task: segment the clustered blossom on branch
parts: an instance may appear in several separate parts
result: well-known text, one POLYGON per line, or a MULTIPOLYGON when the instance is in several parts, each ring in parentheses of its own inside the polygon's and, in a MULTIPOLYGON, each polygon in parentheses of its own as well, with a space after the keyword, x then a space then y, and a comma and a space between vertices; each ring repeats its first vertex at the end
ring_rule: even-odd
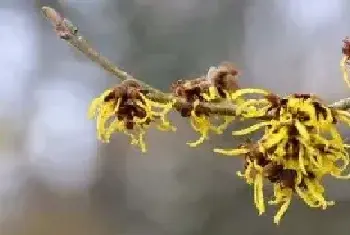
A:
POLYGON ((179 105, 176 109, 181 115, 183 117, 189 117, 190 122, 193 129, 200 134, 200 138, 193 142, 187 143, 192 147, 196 147, 209 138, 209 133, 211 131, 217 134, 222 134, 223 132, 234 119, 234 116, 216 115, 211 115, 209 108, 199 106, 199 102, 210 102, 219 100, 232 103, 229 96, 234 93, 238 88, 238 84, 237 80, 238 72, 234 66, 227 62, 223 62, 217 67, 211 67, 209 70, 207 75, 191 80, 178 80, 171 85, 172 94, 176 97, 185 99, 186 103, 179 105), (223 122, 218 125, 213 124, 219 121, 223 122))
MULTIPOLYGON (((233 136, 248 134, 263 128, 263 136, 255 142, 248 141, 232 149, 215 148, 214 152, 230 156, 240 156, 244 164, 244 170, 237 175, 253 186, 254 194, 254 203, 260 215, 266 211, 265 204, 264 188, 267 182, 273 187, 274 197, 267 203, 280 206, 273 220, 278 225, 289 206, 293 195, 300 198, 311 208, 326 209, 335 203, 326 199, 325 190, 322 181, 325 176, 329 175, 339 179, 349 179, 348 165, 350 161, 348 150, 350 146, 346 144, 337 128, 337 123, 342 122, 350 126, 350 98, 328 105, 313 94, 292 94, 283 98, 265 89, 243 88, 238 87, 238 70, 231 64, 226 62, 210 68, 206 75, 195 79, 179 80, 173 83, 170 88, 171 93, 164 93, 141 81, 133 78, 101 55, 89 45, 74 25, 51 8, 43 7, 43 13, 52 24, 58 36, 80 51, 123 82, 104 92, 92 102, 89 111, 90 118, 95 118, 98 138, 107 143, 114 132, 121 132, 130 137, 131 143, 138 146, 142 152, 146 152, 146 143, 144 139, 147 130, 153 126, 163 131, 175 131, 176 129, 167 118, 168 114, 172 111, 178 112, 181 116, 188 119, 194 131, 200 134, 198 140, 188 143, 191 147, 197 147, 213 134, 222 134, 228 127, 231 122, 248 119, 253 119, 258 122, 245 129, 232 131, 233 136), (260 98, 250 98, 251 94, 260 98)), ((343 56, 340 65, 345 82, 350 86, 348 75, 348 66, 350 62, 350 41, 346 37, 342 50, 343 56)))
POLYGON ((97 131, 99 139, 108 142, 113 132, 121 132, 131 137, 131 144, 139 146, 142 152, 146 152, 146 146, 144 139, 145 131, 149 128, 151 123, 157 123, 157 129, 165 131, 174 131, 175 129, 166 118, 166 116, 173 106, 174 102, 170 102, 165 104, 155 102, 147 98, 145 95, 147 91, 143 90, 139 83, 134 80, 125 80, 119 85, 105 91, 97 98, 93 100, 89 110, 89 118, 96 118, 97 126, 97 131))
POLYGON ((325 200, 322 178, 328 175, 341 179, 349 179, 350 175, 343 175, 349 164, 349 155, 346 148, 350 147, 345 144, 335 125, 338 121, 343 121, 350 126, 350 114, 345 111, 336 110, 328 107, 318 98, 308 94, 294 94, 284 98, 270 95, 255 101, 255 103, 267 103, 258 109, 270 112, 273 118, 269 121, 264 121, 242 130, 234 131, 232 135, 246 135, 261 128, 265 129, 262 138, 255 143, 249 143, 243 144, 236 149, 214 149, 215 152, 232 156, 244 156, 245 166, 243 173, 238 172, 239 176, 245 179, 248 184, 254 185, 254 201, 260 215, 265 212, 265 205, 263 193, 263 184, 264 180, 272 183, 274 192, 274 199, 268 202, 273 205, 280 205, 280 208, 274 218, 274 223, 279 223, 290 203, 293 195, 298 195, 309 207, 325 209, 335 202, 325 200))

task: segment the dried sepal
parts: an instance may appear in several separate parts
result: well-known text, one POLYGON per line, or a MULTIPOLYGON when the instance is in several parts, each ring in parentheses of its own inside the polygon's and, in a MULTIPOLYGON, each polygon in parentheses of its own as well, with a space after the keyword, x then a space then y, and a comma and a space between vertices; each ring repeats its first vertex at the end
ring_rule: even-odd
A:
POLYGON ((207 79, 211 81, 212 86, 214 87, 218 94, 221 98, 226 98, 228 93, 229 94, 234 93, 235 91, 239 89, 238 83, 238 79, 239 73, 235 66, 232 64, 228 62, 223 62, 216 67, 211 67, 209 70, 207 75, 207 79))
POLYGON ((227 62, 223 62, 216 67, 212 66, 208 71, 206 75, 198 78, 185 80, 179 80, 175 82, 171 85, 171 90, 174 96, 183 98, 189 102, 193 102, 197 100, 210 102, 210 101, 218 99, 226 99, 228 95, 234 92, 239 89, 238 82, 238 77, 239 73, 237 69, 231 64, 227 62))

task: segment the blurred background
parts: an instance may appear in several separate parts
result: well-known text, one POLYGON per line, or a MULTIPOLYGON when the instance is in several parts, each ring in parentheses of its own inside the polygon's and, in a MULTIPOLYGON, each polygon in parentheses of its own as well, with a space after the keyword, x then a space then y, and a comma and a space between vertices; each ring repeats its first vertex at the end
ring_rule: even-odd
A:
POLYGON ((267 214, 259 217, 253 205, 252 189, 244 184, 234 173, 243 166, 236 158, 223 158, 211 152, 213 147, 233 147, 241 140, 232 138, 229 133, 213 138, 198 149, 191 149, 184 143, 197 137, 191 130, 187 122, 175 114, 171 118, 178 127, 177 134, 150 132, 147 138, 149 150, 145 156, 129 145, 126 136, 116 134, 109 145, 96 142, 94 122, 87 119, 87 109, 90 101, 105 89, 117 83, 115 79, 56 37, 50 25, 40 14, 40 7, 44 5, 54 7, 79 26, 80 32, 104 55, 110 58, 131 74, 163 90, 167 90, 170 83, 180 78, 191 77, 206 73, 208 67, 226 60, 234 62, 242 72, 240 83, 242 87, 261 87, 283 94, 294 92, 310 92, 318 94, 329 102, 348 96, 349 91, 342 79, 339 69, 342 39, 350 33, 350 2, 345 0, 217 0, 0 0, 0 52, 1 83, 0 90, 0 235, 188 235, 319 234, 348 234, 350 227, 350 182, 327 182, 328 195, 338 203, 325 211, 313 210, 295 200, 278 228, 271 221, 276 208, 271 207, 267 214))

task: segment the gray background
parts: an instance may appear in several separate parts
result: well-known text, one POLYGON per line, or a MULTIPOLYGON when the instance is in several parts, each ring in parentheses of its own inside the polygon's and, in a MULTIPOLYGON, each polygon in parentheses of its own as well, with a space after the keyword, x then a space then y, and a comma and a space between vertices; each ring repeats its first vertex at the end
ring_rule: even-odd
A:
POLYGON ((252 191, 234 174, 243 164, 235 158, 223 158, 212 153, 212 147, 233 147, 240 139, 234 140, 229 133, 213 138, 199 149, 191 149, 184 142, 196 138, 186 121, 175 115, 171 117, 179 128, 177 135, 151 131, 148 136, 149 152, 144 156, 128 144, 124 136, 116 135, 108 146, 96 142, 94 122, 87 120, 86 113, 90 100, 117 81, 57 38, 39 12, 41 4, 57 8, 79 26, 82 33, 104 54, 135 76, 165 91, 169 84, 179 78, 195 76, 206 72, 208 67, 224 60, 232 61, 240 68, 243 75, 240 79, 242 86, 267 88, 281 94, 293 92, 315 92, 330 102, 349 95, 349 90, 342 80, 339 68, 342 40, 350 31, 350 2, 345 0, 218 0, 39 0, 0 0, 0 66, 1 70, 0 103, 0 235, 188 235, 315 234, 350 234, 350 182, 327 181, 327 186, 330 198, 337 200, 337 205, 326 211, 312 210, 295 199, 278 229, 272 222, 274 207, 270 208, 267 214, 259 217, 253 205, 252 191))

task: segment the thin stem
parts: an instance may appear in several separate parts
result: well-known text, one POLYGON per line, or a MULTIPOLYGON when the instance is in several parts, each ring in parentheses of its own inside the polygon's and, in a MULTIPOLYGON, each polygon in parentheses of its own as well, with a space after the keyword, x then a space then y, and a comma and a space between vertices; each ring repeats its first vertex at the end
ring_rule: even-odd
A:
POLYGON ((350 97, 348 98, 344 98, 337 101, 331 104, 330 107, 332 107, 338 109, 345 110, 350 109, 350 97))
POLYGON ((78 27, 74 25, 70 20, 61 16, 55 9, 46 6, 42 7, 42 12, 46 19, 50 21, 53 26, 56 33, 61 39, 65 40, 68 44, 72 46, 81 52, 91 60, 96 63, 104 69, 122 81, 129 79, 137 80, 142 86, 150 91, 155 93, 164 94, 164 93, 143 82, 136 79, 121 69, 113 63, 107 58, 103 56, 89 44, 87 40, 78 32, 78 27))

